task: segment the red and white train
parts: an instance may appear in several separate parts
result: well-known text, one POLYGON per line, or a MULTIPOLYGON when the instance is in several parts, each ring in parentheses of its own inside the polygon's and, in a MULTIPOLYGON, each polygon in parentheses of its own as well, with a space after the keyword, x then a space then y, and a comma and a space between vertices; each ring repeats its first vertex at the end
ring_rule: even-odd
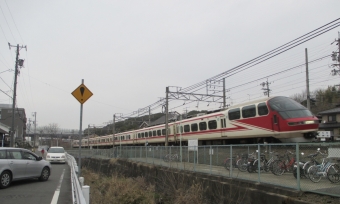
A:
MULTIPOLYGON (((248 102, 230 107, 227 109, 182 120, 182 121, 169 122, 168 127, 168 145, 178 145, 181 140, 183 145, 187 145, 188 140, 197 139, 199 145, 216 145, 229 144, 271 142, 309 142, 314 141, 319 124, 318 118, 302 105, 292 99, 282 96, 277 96, 248 102)), ((166 137, 165 124, 119 133, 114 136, 114 143, 112 135, 89 138, 82 140, 82 146, 86 148, 91 146, 95 148, 109 148, 113 146, 125 145, 164 145, 166 137)), ((74 139, 73 146, 79 148, 79 141, 74 139)))

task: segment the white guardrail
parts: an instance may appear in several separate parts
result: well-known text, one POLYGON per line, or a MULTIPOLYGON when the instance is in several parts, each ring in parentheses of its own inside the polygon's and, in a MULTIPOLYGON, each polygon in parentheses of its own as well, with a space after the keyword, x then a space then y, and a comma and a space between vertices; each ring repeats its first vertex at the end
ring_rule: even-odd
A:
POLYGON ((80 176, 78 181, 78 168, 77 163, 75 159, 72 155, 68 154, 67 155, 68 165, 70 166, 71 170, 71 178, 72 194, 72 198, 73 204, 89 204, 90 196, 89 198, 90 190, 90 186, 84 185, 84 178, 80 176))

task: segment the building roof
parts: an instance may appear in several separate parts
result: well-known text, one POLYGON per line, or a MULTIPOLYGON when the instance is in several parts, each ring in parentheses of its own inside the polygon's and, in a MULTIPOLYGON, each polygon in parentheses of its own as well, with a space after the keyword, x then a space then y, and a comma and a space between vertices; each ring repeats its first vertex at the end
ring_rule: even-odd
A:
POLYGON ((323 115, 336 113, 340 113, 340 107, 336 107, 336 108, 331 109, 320 112, 317 114, 323 115))
POLYGON ((8 134, 10 130, 10 127, 2 123, 0 123, 0 133, 8 134))

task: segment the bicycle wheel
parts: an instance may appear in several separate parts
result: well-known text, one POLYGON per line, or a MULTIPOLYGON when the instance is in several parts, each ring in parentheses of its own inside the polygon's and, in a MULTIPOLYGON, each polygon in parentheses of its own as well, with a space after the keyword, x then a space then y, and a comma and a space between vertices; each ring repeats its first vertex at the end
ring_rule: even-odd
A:
MULTIPOLYGON (((263 162, 263 168, 265 172, 269 172, 270 171, 270 167, 268 166, 271 165, 267 163, 269 162, 265 159, 263 162)), ((262 164, 262 163, 261 162, 261 164, 262 164)))
POLYGON ((278 176, 282 175, 285 171, 285 164, 284 162, 280 160, 277 160, 273 162, 272 171, 273 174, 278 176))
POLYGON ((332 182, 333 183, 338 183, 340 180, 340 169, 339 165, 335 164, 331 165, 327 170, 327 176, 328 180, 332 182))
POLYGON ((309 161, 304 164, 302 169, 304 170, 300 171, 301 176, 302 174, 307 178, 309 178, 308 171, 309 167, 314 165, 313 162, 309 161))
POLYGON ((226 159, 224 163, 224 167, 228 170, 230 170, 230 159, 228 159, 230 158, 226 159))
POLYGON ((322 175, 318 174, 319 168, 317 166, 313 165, 314 166, 310 166, 308 170, 308 175, 310 180, 315 183, 319 182, 321 180, 321 176, 322 175))
POLYGON ((164 163, 165 162, 169 162, 169 155, 165 155, 163 158, 164 163))
POLYGON ((242 159, 238 161, 237 168, 240 170, 238 171, 245 172, 247 171, 247 162, 248 164, 247 159, 242 159))

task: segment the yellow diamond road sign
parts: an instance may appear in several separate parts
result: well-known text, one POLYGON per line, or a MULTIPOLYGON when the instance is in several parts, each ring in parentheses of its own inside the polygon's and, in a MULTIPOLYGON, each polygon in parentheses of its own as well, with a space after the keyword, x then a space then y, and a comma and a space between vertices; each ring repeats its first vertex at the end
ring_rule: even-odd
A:
POLYGON ((86 102, 93 94, 84 84, 82 84, 72 92, 72 95, 82 104, 86 102))

